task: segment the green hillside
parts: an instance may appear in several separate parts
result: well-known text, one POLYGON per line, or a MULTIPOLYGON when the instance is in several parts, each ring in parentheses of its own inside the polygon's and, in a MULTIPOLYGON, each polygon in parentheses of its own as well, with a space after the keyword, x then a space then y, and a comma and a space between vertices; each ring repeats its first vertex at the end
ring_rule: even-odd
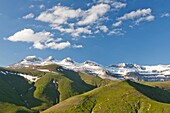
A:
POLYGON ((166 81, 168 82, 140 82, 143 84, 156 87, 167 90, 170 90, 170 81, 166 81))
POLYGON ((169 113, 170 111, 170 94, 169 90, 167 90, 157 87, 150 86, 138 83, 127 80, 128 81, 113 82, 115 83, 98 88, 84 94, 72 97, 54 106, 43 112, 44 113, 169 113))
POLYGON ((0 73, 0 108, 4 108, 5 109, 0 109, 0 112, 2 112, 6 113, 5 110, 9 111, 12 109, 16 109, 11 111, 15 112, 21 109, 31 112, 42 111, 70 97, 84 93, 93 89, 97 87, 103 86, 112 82, 108 80, 104 80, 100 78, 81 73, 70 70, 64 69, 60 66, 56 65, 47 65, 49 66, 38 67, 35 69, 26 69, 28 68, 20 69, 12 69, 0 68, 0 71, 7 71, 19 73, 27 74, 40 77, 40 79, 35 83, 33 83, 20 76, 11 74, 3 75, 5 74, 0 73), (37 70, 39 69, 48 69, 51 71, 49 72, 41 72, 37 70))
MULTIPOLYGON (((0 112, 5 113, 7 111, 12 113, 22 111, 27 111, 31 112, 30 108, 33 106, 41 105, 41 101, 40 101, 33 97, 32 93, 35 88, 33 84, 32 84, 22 77, 14 75, 9 74, 5 75, 4 75, 0 73, 0 106, 0 112), (29 87, 30 88, 33 87, 32 90, 28 91, 29 87)), ((1 71, 3 70, 4 72, 4 69, 1 69, 1 71)))

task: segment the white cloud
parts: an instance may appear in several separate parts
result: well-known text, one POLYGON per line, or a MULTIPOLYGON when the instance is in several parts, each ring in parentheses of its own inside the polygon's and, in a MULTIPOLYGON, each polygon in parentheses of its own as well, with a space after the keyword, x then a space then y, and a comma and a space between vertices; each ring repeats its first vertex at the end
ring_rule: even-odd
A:
POLYGON ((103 25, 102 26, 98 26, 98 27, 101 31, 105 32, 105 33, 109 30, 107 26, 103 25))
POLYGON ((34 14, 32 13, 30 13, 22 17, 24 19, 29 19, 34 18, 34 14))
MULTIPOLYGON (((145 21, 149 22, 154 20, 155 18, 152 14, 152 10, 149 8, 145 9, 139 9, 135 11, 130 11, 132 12, 127 13, 120 17, 116 19, 118 21, 114 23, 113 22, 113 27, 116 28, 114 27, 118 27, 122 25, 124 21, 128 20, 132 20, 132 23, 133 21, 136 25, 140 23, 141 22, 145 21)), ((123 29, 113 29, 113 30, 109 32, 109 35, 123 35, 125 31, 123 31, 123 29)), ((131 24, 130 26, 132 26, 131 24)))
POLYGON ((52 28, 57 30, 61 32, 70 33, 74 32, 74 28, 71 27, 67 28, 62 27, 64 26, 60 26, 57 24, 51 24, 51 26, 52 28))
MULTIPOLYGON (((85 37, 86 38, 91 37, 95 34, 100 33, 102 32, 107 33, 114 34, 112 29, 112 33, 111 32, 109 28, 110 25, 106 24, 108 25, 105 24, 106 20, 108 23, 111 19, 110 20, 110 15, 107 15, 108 12, 113 12, 123 8, 126 7, 127 3, 125 3, 125 0, 117 1, 119 0, 92 0, 95 1, 89 4, 88 5, 87 9, 83 9, 77 8, 76 9, 69 7, 65 6, 61 6, 61 4, 59 4, 45 11, 40 13, 38 17, 36 17, 36 20, 49 23, 49 24, 51 28, 61 32, 63 36, 64 33, 70 34, 73 38, 78 39, 77 37, 81 37, 81 38, 85 37)), ((121 25, 123 20, 117 20, 119 21, 112 25, 116 27, 117 27, 121 25)), ((118 34, 120 33, 115 32, 118 34)))
POLYGON ((170 13, 165 13, 161 15, 162 19, 164 17, 170 17, 170 13))
POLYGON ((150 16, 152 11, 149 7, 148 9, 139 9, 135 11, 133 11, 129 13, 125 14, 121 17, 118 18, 118 20, 125 20, 138 18, 143 17, 147 17, 149 15, 150 16))
POLYGON ((83 45, 77 45, 75 44, 71 47, 76 48, 83 48, 83 45))
POLYGON ((128 5, 125 3, 119 2, 115 2, 110 5, 112 6, 116 9, 120 9, 126 7, 128 5))
POLYGON ((82 28, 84 27, 80 27, 76 29, 75 29, 73 33, 71 34, 75 37, 76 37, 80 35, 81 34, 92 34, 91 30, 88 29, 88 27, 82 28))
POLYGON ((55 39, 55 42, 59 42, 62 41, 62 38, 59 38, 55 39))
MULTIPOLYGON (((97 0, 98 3, 103 3, 111 5, 114 9, 120 9, 126 7, 127 4, 122 2, 118 2, 117 0, 97 0)), ((95 2, 96 2, 96 1, 95 0, 95 2)))
POLYGON ((88 27, 81 27, 75 28, 71 25, 69 23, 70 27, 68 28, 64 28, 64 27, 53 24, 52 25, 51 24, 52 28, 57 30, 61 32, 68 33, 70 33, 73 37, 77 37, 81 35, 82 34, 92 34, 92 31, 88 29, 90 28, 88 27))
POLYGON ((117 27, 121 25, 122 23, 122 21, 119 21, 115 23, 114 22, 113 27, 117 27))
MULTIPOLYGON (((64 33, 68 33, 72 35, 70 36, 77 37, 83 34, 88 35, 93 34, 93 29, 92 25, 96 24, 97 27, 98 23, 103 21, 107 18, 103 15, 109 11, 110 7, 108 4, 104 4, 102 3, 93 6, 90 8, 86 10, 77 9, 73 9, 68 7, 62 6, 54 6, 53 8, 49 9, 48 10, 41 13, 36 19, 37 20, 49 23, 52 28, 64 33), (73 21, 72 22, 71 24, 69 20, 73 21)), ((108 30, 106 26, 105 25, 105 29, 103 26, 100 30, 105 32, 108 30)))
POLYGON ((14 42, 22 41, 23 42, 43 42, 51 39, 51 35, 52 36, 54 35, 49 32, 44 32, 46 31, 36 33, 31 29, 25 29, 23 30, 22 30, 18 32, 17 32, 12 36, 8 37, 7 39, 14 42))
POLYGON ((100 4, 93 6, 88 10, 83 13, 84 17, 83 15, 83 19, 78 22, 78 25, 84 25, 91 24, 95 22, 100 18, 107 12, 109 11, 110 7, 109 5, 105 4, 100 4))
POLYGON ((124 31, 121 29, 115 29, 111 30, 108 34, 109 35, 124 35, 124 31))
POLYGON ((155 17, 151 14, 152 12, 153 11, 149 8, 147 9, 139 9, 135 11, 133 11, 129 13, 127 13, 117 19, 119 21, 128 20, 131 19, 129 20, 134 20, 136 24, 137 23, 138 23, 142 21, 153 21, 155 17))
POLYGON ((140 19, 136 20, 136 24, 140 23, 142 21, 152 21, 156 18, 154 16, 150 15, 149 16, 138 18, 140 19))
POLYGON ((68 42, 62 42, 58 43, 54 42, 47 43, 46 46, 49 48, 57 50, 61 50, 67 48, 69 48, 71 46, 70 42, 66 41, 68 42))
POLYGON ((41 43, 39 42, 34 42, 33 45, 34 48, 42 50, 43 49, 45 49, 48 48, 41 43))
POLYGON ((48 22, 52 24, 66 24, 68 19, 70 19, 78 17, 81 15, 81 9, 74 10, 69 8, 70 7, 60 6, 54 6, 53 8, 49 9, 46 11, 41 13, 36 19, 37 20, 43 21, 44 22, 48 22))
POLYGON ((5 39, 6 40, 8 40, 14 42, 22 42, 33 43, 33 47, 37 49, 44 49, 48 48, 52 49, 59 50, 70 47, 71 45, 68 41, 66 42, 59 42, 63 39, 59 38, 52 38, 54 35, 49 32, 44 31, 40 32, 35 33, 37 32, 35 32, 31 29, 25 29, 17 32, 13 35, 5 39))

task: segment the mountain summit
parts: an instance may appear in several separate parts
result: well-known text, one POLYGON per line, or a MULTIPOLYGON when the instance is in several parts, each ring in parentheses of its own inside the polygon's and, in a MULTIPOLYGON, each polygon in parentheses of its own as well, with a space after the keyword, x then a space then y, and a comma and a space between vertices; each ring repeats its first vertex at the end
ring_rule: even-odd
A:
POLYGON ((31 62, 33 63, 42 61, 42 59, 38 57, 34 56, 28 56, 21 60, 22 63, 30 63, 28 62, 32 63, 31 62))
POLYGON ((51 56, 50 56, 43 61, 47 62, 51 62, 55 61, 55 58, 51 56))
POLYGON ((102 66, 97 63, 89 60, 88 60, 84 62, 84 65, 95 66, 101 67, 102 66))
POLYGON ((75 64, 75 61, 73 60, 69 57, 68 57, 64 59, 59 63, 66 64, 75 64))

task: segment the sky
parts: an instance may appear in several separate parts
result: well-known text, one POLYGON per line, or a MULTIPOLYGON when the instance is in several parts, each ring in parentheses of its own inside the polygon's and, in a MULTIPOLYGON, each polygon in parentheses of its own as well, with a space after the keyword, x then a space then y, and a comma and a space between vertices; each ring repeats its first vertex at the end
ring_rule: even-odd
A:
POLYGON ((59 60, 70 57, 78 62, 82 62, 86 60, 91 60, 103 65, 115 64, 124 62, 127 63, 134 63, 142 65, 170 64, 170 0, 75 0, 4 0, 0 0, 0 66, 6 66, 17 62, 27 56, 31 56, 33 55, 44 58, 51 56, 59 60))

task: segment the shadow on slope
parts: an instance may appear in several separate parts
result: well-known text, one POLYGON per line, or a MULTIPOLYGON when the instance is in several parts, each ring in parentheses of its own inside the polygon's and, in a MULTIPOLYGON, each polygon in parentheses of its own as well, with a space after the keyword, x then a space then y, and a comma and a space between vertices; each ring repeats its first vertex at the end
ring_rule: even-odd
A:
POLYGON ((35 94, 34 96, 39 99, 46 102, 48 104, 44 105, 43 110, 70 97, 80 94, 81 94, 87 91, 91 90, 95 88, 95 86, 88 84, 82 80, 79 74, 79 73, 76 72, 71 70, 65 69, 63 67, 56 65, 48 65, 44 66, 38 68, 40 69, 46 69, 50 71, 45 74, 35 83, 36 91, 33 93, 35 94))
POLYGON ((82 93, 89 91, 97 87, 89 84, 88 84, 84 81, 82 79, 79 74, 80 73, 75 72, 71 70, 64 70, 63 72, 64 76, 68 78, 73 81, 75 82, 72 83, 72 87, 76 89, 77 87, 78 89, 76 90, 78 90, 82 93))
POLYGON ((128 80, 127 79, 127 83, 133 87, 138 91, 149 98, 159 102, 170 104, 170 92, 166 90, 156 87, 153 87, 145 85, 138 83, 128 80))
POLYGON ((63 76, 71 80, 72 81, 74 82, 71 84, 74 89, 80 91, 78 92, 83 93, 93 89, 97 87, 89 84, 88 84, 83 80, 82 79, 78 72, 76 72, 72 70, 66 69, 61 66, 54 64, 50 64, 52 65, 48 65, 40 67, 42 69, 48 69, 48 70, 61 73, 62 75, 63 76))
POLYGON ((18 76, 19 75, 5 74, 7 75, 0 74, 0 102, 3 102, 17 105, 18 106, 24 106, 28 108, 30 108, 41 105, 42 101, 38 100, 39 99, 34 98, 33 93, 35 89, 34 85, 33 84, 29 84, 27 80, 22 77, 18 76))

